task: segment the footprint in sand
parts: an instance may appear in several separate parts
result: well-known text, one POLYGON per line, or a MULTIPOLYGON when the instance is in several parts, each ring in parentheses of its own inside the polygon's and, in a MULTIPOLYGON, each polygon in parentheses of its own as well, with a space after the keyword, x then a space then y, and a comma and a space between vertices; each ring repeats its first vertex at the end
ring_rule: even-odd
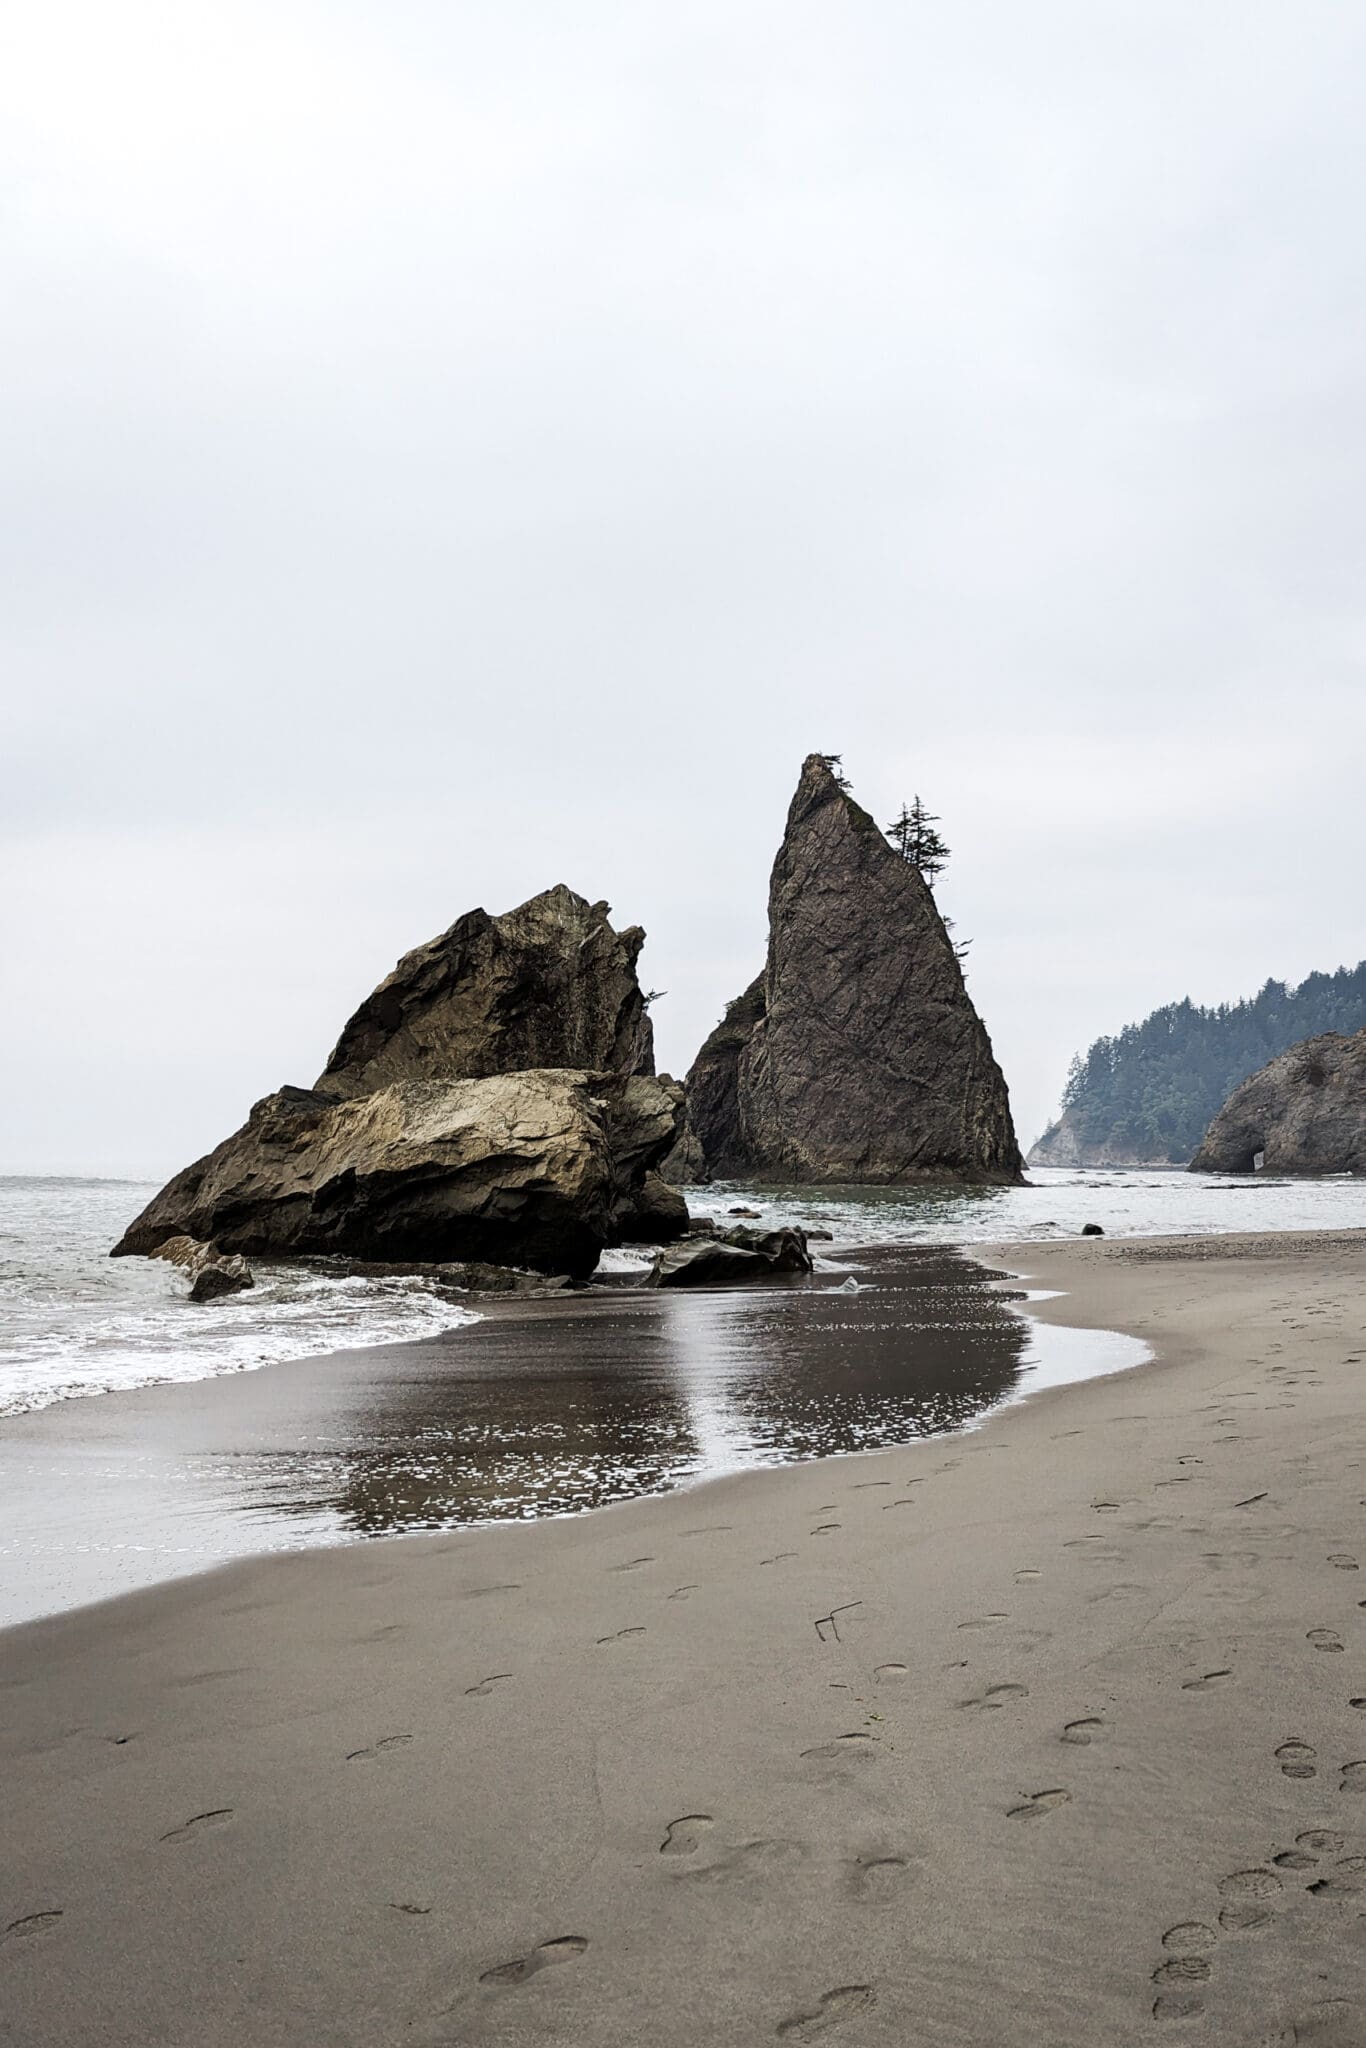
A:
POLYGON ((1028 1688, 1022 1684, 1010 1682, 999 1682, 986 1687, 982 1693, 958 1702, 962 1709, 997 1710, 1011 1702, 1028 1696, 1028 1688))
POLYGON ((553 1939, 541 1944, 526 1956, 497 1966, 481 1973, 479 1982, 497 1989, 521 1984, 542 1969, 569 1962, 582 1955, 589 1945, 584 1937, 572 1935, 553 1939))
POLYGON ((960 1630, 979 1630, 997 1626, 1008 1619, 1008 1615, 1002 1612, 993 1612, 984 1616, 970 1619, 961 1622, 957 1625, 960 1630))
POLYGON ((1359 1899, 1366 1888, 1366 1857, 1355 1855, 1342 1858, 1327 1875, 1307 1886, 1308 1893, 1320 1901, 1333 1902, 1359 1899))
POLYGON ((1213 1690, 1223 1681, 1231 1677, 1232 1673, 1230 1668, 1224 1667, 1205 1673, 1200 1677, 1183 1683, 1182 1690, 1206 1691, 1213 1690))
POLYGON ((612 1634, 596 1639, 597 1645, 602 1646, 626 1639, 637 1637, 646 1633, 644 1625, 634 1625, 622 1629, 612 1634))
POLYGON ((610 1568, 613 1572, 618 1573, 632 1572, 655 1561, 652 1556, 642 1556, 616 1565, 610 1568))
POLYGON ((841 1764, 863 1764, 875 1760, 879 1744, 877 1738, 865 1732, 856 1731, 839 1736, 828 1742, 814 1746, 801 1752, 801 1758, 841 1764))
POLYGON ((907 1858, 901 1855, 866 1852, 849 1859, 849 1889, 855 1898, 870 1901, 889 1896, 900 1889, 909 1866, 907 1858))
POLYGON ((1087 1717, 1066 1724, 1061 1733, 1060 1740, 1077 1746, 1087 1746, 1101 1738, 1106 1726, 1100 1717, 1087 1717))
POLYGON ((193 1816, 184 1823, 164 1834, 160 1839, 164 1843, 178 1842, 211 1830, 225 1824, 233 1818, 234 1809, 225 1808, 209 1810, 193 1816))
POLYGON ((1063 1788, 1052 1788, 1027 1796, 1022 1803, 1007 1810, 1007 1817, 1028 1821, 1038 1819, 1070 1802, 1072 1794, 1063 1788))
POLYGON ((810 1532, 813 1536, 817 1536, 840 1531, 842 1525, 836 1522, 820 1524, 810 1532))
POLYGON ((858 2015, 872 2009, 876 2002, 875 1991, 866 1985, 836 1987, 821 1995, 815 2008, 792 2016, 780 2022, 775 2030, 778 2038, 800 2041, 813 2040, 858 2015))
POLYGON ((1271 1918, 1270 1903, 1282 1889, 1281 1881, 1272 1870, 1261 1866, 1233 1872, 1219 1881, 1218 1889, 1225 1902, 1219 1914, 1219 1924, 1225 1931, 1236 1932, 1250 1931, 1266 1924, 1271 1918))
POLYGON ((476 1684, 465 1689, 466 1696, 487 1696, 491 1694, 495 1686, 510 1679, 513 1675, 509 1673, 490 1674, 476 1684))
POLYGON ((1296 1779, 1310 1779, 1316 1775, 1316 1751, 1312 1746, 1298 1739, 1290 1739, 1279 1745, 1274 1753, 1284 1775, 1296 1779))
POLYGON ((23 1916, 9 1923, 0 1933, 0 1943, 24 1940, 51 1930, 63 1916, 63 1909, 46 1909, 23 1916))
POLYGON ((1355 1696, 1350 1699, 1348 1703, 1353 1709, 1360 1710, 1366 1710, 1366 1696, 1355 1696))
POLYGON ((1366 1759, 1346 1763, 1342 1767, 1340 1790, 1345 1793, 1366 1794, 1366 1759))
POLYGON ((1014 1583, 1023 1584, 1038 1580, 1043 1576, 1039 1568, 1020 1568, 1014 1574, 1014 1583))
POLYGON ((1306 1640, 1317 1650, 1331 1653, 1342 1651, 1344 1647, 1340 1637, 1331 1628, 1319 1627, 1306 1632, 1306 1640))
POLYGON ((1206 1923, 1195 1921, 1178 1922, 1162 1935, 1162 1945, 1172 1956, 1183 1957, 1203 1955, 1215 1947, 1217 1940, 1217 1931, 1206 1923))
POLYGON ((1343 1553, 1329 1554, 1327 1562, 1336 1569, 1354 1571, 1360 1569, 1357 1560, 1349 1554, 1343 1553))
POLYGON ((1305 1831, 1295 1837, 1296 1847, 1318 1856, 1341 1853, 1345 1845, 1345 1837, 1336 1830, 1319 1828, 1305 1831))
POLYGON ((875 1680, 885 1683, 890 1682, 899 1682, 909 1676, 909 1668, 905 1663, 891 1662, 876 1667, 874 1673, 875 1680))
POLYGON ((413 1739, 411 1734, 404 1733, 383 1738, 372 1746, 348 1753, 346 1761, 371 1760, 394 1749, 409 1744, 413 1739))
POLYGON ((698 1813, 683 1816, 667 1825, 665 1838, 660 1847, 660 1854, 673 1856, 692 1855, 700 1847, 702 1838, 714 1828, 714 1820, 710 1814, 698 1813))
MULTIPOLYGON (((670 1600, 682 1600, 687 1599, 692 1591, 700 1589, 697 1583, 693 1583, 677 1588, 666 1597, 670 1600)), ((765 1560, 762 1562, 771 1562, 774 1560, 765 1560)))
POLYGON ((767 1887, 805 1863, 810 1852, 802 1842, 778 1838, 759 1838, 736 1845, 705 1864, 688 1864, 676 1871, 677 1880, 690 1888, 751 1889, 757 1886, 767 1887))

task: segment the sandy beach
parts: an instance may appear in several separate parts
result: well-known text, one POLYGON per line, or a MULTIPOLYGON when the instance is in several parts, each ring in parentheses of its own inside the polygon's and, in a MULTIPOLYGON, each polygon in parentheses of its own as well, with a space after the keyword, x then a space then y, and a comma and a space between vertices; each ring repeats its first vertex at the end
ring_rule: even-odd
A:
POLYGON ((0 1867, 0 2037, 21 2047, 316 2048, 563 2043, 605 2048, 814 2040, 938 2048, 1078 2048, 1166 2040, 1356 2048, 1366 2039, 1366 1615, 1366 1232, 999 1247, 983 1257, 1061 1295, 1034 1312, 1073 1326, 1133 1332, 1154 1348, 1150 1366, 1038 1395, 963 1436, 732 1478, 566 1520, 251 1561, 0 1635, 5 1851, 0 1867))

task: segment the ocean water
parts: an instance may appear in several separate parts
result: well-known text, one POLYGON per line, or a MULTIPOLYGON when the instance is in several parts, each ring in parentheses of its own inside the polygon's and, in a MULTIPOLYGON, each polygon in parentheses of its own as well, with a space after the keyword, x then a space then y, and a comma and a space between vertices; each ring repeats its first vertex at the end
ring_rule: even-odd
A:
POLYGON ((156 1185, 122 1181, 0 1177, 0 1416, 34 1410, 71 1397, 216 1376, 348 1347, 392 1343, 438 1334, 479 1320, 466 1300, 420 1276, 369 1278, 254 1262, 256 1288, 214 1303, 190 1304, 184 1275, 163 1261, 108 1257, 109 1248, 152 1195, 156 1185))
MULTIPOLYGON (((212 1304, 192 1305, 180 1272, 157 1261, 107 1258, 108 1249, 154 1191, 152 1184, 103 1180, 0 1178, 0 1415, 39 1408, 71 1397, 239 1372, 290 1359, 456 1333, 479 1320, 467 1297, 424 1276, 361 1277, 325 1269, 256 1264, 256 1289, 212 1304)), ((1085 1222, 1099 1222, 1110 1236, 1366 1226, 1366 1180, 1345 1178, 1311 1181, 1148 1172, 1040 1169, 1020 1188, 893 1190, 751 1188, 721 1184, 687 1190, 693 1212, 723 1219, 737 1205, 759 1210, 763 1223, 796 1222, 833 1232, 833 1253, 866 1245, 938 1245, 1076 1237, 1085 1222)), ((627 1278, 649 1266, 650 1252, 631 1248, 604 1255, 603 1275, 627 1278)))

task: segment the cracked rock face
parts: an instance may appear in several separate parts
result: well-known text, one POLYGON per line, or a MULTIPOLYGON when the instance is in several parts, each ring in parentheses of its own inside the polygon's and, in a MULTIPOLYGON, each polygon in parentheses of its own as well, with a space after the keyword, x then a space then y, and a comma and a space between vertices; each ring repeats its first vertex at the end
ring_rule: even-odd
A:
POLYGON ((634 966, 644 937, 638 927, 615 933, 606 911, 561 885, 498 918, 473 910, 437 939, 407 955, 353 1015, 314 1090, 285 1087, 256 1104, 242 1129, 170 1182, 129 1228, 114 1254, 150 1254, 177 1235, 215 1241, 226 1252, 282 1257, 328 1254, 391 1263, 478 1261, 582 1278, 593 1270, 603 1246, 631 1238, 669 1239, 687 1229, 687 1207, 653 1170, 674 1142, 682 1094, 676 1083, 654 1077, 651 1027, 634 966))
POLYGON ((770 884, 768 955, 764 973, 733 1005, 702 1049, 687 1079, 688 1127, 667 1172, 702 1166, 713 1175, 858 1184, 951 1180, 1017 1181, 1022 1170, 1004 1081, 931 891, 838 782, 824 758, 813 754, 804 765, 770 884))
POLYGON ((458 1081, 405 1081, 343 1101, 317 1092, 286 1087, 255 1105, 245 1127, 169 1183, 129 1228, 114 1254, 151 1254, 176 1235, 212 1241, 225 1252, 280 1257, 334 1254, 392 1262, 469 1260, 521 1264, 546 1273, 587 1277, 605 1243, 616 1240, 619 1207, 673 1136, 676 1091, 654 1079, 544 1070, 458 1081))
POLYGON ((1237 1087, 1210 1124, 1188 1170, 1247 1174, 1257 1170, 1286 1175, 1366 1174, 1366 1032, 1346 1036, 1332 1032, 1308 1039, 1279 1055, 1237 1087))
POLYGON ((591 903, 561 884, 498 917, 478 908, 462 916, 442 935, 406 955, 350 1018, 316 1086, 331 1095, 360 1095, 399 1080, 485 1077, 506 1072, 554 1068, 627 1074, 654 1073, 652 1029, 635 969, 645 935, 639 926, 615 932, 605 902, 591 903))

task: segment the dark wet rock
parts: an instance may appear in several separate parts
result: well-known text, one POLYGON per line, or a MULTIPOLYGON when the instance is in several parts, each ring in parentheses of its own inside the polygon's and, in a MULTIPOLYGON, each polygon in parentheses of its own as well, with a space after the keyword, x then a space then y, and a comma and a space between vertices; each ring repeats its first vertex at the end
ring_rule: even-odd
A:
POLYGON ((1105 1234, 1102 1226, 1093 1222, 1088 1222, 1082 1226, 1080 1234, 1084 1237, 1099 1237, 1105 1234))
POLYGON ((242 1130, 172 1180, 132 1224, 114 1254, 150 1253, 180 1233, 215 1242, 225 1251, 274 1256, 343 1255, 400 1262, 471 1260, 586 1278, 605 1244, 616 1241, 623 1203, 673 1137, 675 1089, 649 1077, 541 1071, 453 1081, 406 1081, 342 1102, 320 1092, 286 1088, 256 1104, 242 1130))
POLYGON ((771 1276, 773 1269, 769 1262, 757 1253, 727 1244, 719 1240, 693 1240, 689 1239, 659 1254, 645 1284, 665 1288, 704 1286, 728 1286, 766 1279, 771 1276))
POLYGON ((768 1231, 758 1231, 739 1226, 721 1233, 721 1242, 756 1253, 768 1261, 772 1271, 812 1271, 813 1263, 807 1248, 806 1232, 796 1228, 786 1227, 768 1231))
POLYGON ((630 1075, 616 1080, 601 1096, 617 1190, 611 1211, 609 1243, 666 1243, 685 1234, 689 1218, 685 1199, 658 1171, 659 1162, 673 1147, 683 1103, 683 1087, 667 1076, 630 1075))
POLYGON ((185 1271, 191 1282, 189 1298, 191 1302, 202 1303, 253 1288, 255 1284, 254 1277, 245 1259, 237 1254, 226 1252, 214 1242, 203 1242, 184 1233, 166 1239, 158 1245, 154 1255, 175 1265, 185 1271))
POLYGON ((806 760, 771 878, 766 972, 731 1007, 702 1049, 687 1079, 687 1145, 695 1145, 712 1175, 756 1175, 767 1179, 874 1184, 943 1180, 1017 1182, 1022 1171, 1003 1078, 964 983, 960 964, 928 886, 840 785, 824 756, 806 760))
POLYGON ((703 1044, 686 1078, 686 1103, 676 1147, 662 1165, 667 1177, 677 1181, 698 1182, 748 1173, 752 1162, 741 1132, 740 1065, 754 1031, 764 1013, 765 976, 761 973, 744 993, 729 1004, 722 1019, 703 1044))
POLYGON ((1276 1175, 1366 1174, 1366 1032, 1347 1036, 1329 1033, 1305 1040, 1275 1058, 1235 1089, 1211 1123, 1190 1165, 1190 1170, 1248 1174, 1260 1169, 1276 1175))
POLYGON ((478 1262, 466 1262, 443 1269, 451 1284, 478 1293, 546 1296, 572 1288, 573 1282, 568 1274, 548 1275, 523 1269, 478 1262))
POLYGON ((618 1241, 628 1243, 667 1243, 690 1233, 690 1221, 686 1201, 677 1189, 667 1184, 658 1173, 651 1171, 645 1174, 640 1184, 617 1209, 615 1222, 618 1241))
POLYGON ((834 1232, 823 1228, 805 1227, 804 1232, 807 1241, 834 1241, 834 1232))
POLYGON ((691 1218, 685 1235, 690 1238, 714 1238, 719 1235, 717 1223, 712 1218, 691 1218))
POLYGON ((802 1232, 790 1228, 761 1233, 739 1227, 713 1239, 691 1238, 658 1254, 646 1284, 663 1287, 732 1285, 761 1280, 780 1274, 809 1272, 813 1266, 802 1232))
POLYGON ((750 1207, 740 1206, 733 1206, 727 1212, 730 1216, 746 1218, 757 1218, 761 1216, 762 1211, 750 1207))
POLYGON ((652 1029, 635 968, 645 935, 639 926, 615 932, 606 902, 591 903, 561 884, 498 917, 478 908, 463 915, 443 934, 405 956, 348 1021, 316 1087, 332 1095, 366 1094, 393 1081, 484 1078, 507 1072, 556 1068, 649 1076, 654 1070, 652 1029))

